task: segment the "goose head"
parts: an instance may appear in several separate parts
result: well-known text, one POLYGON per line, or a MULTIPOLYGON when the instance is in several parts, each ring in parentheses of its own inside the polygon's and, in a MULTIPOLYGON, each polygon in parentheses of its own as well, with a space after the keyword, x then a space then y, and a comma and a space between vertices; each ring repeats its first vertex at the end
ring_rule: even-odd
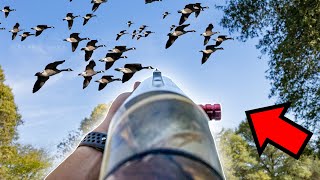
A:
POLYGON ((156 69, 151 66, 148 66, 143 69, 150 69, 148 70, 156 69))
POLYGON ((79 73, 78 76, 85 76, 86 74, 86 72, 81 72, 83 73, 79 73))

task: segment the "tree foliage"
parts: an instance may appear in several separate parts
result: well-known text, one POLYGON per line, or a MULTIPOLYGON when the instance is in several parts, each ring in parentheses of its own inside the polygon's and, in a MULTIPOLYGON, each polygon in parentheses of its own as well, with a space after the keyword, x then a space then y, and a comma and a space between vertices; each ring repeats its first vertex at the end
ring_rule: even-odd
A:
POLYGON ((90 116, 90 117, 84 119, 81 123, 79 130, 84 134, 85 134, 91 131, 93 127, 97 126, 98 125, 103 121, 106 116, 107 112, 109 108, 109 104, 100 104, 96 107, 95 107, 90 116))
POLYGON ((226 6, 217 7, 225 12, 221 24, 223 27, 228 28, 231 33, 240 32, 238 39, 245 41, 250 38, 260 37, 260 41, 257 47, 261 50, 263 54, 268 54, 270 57, 269 63, 268 78, 271 82, 272 87, 270 97, 277 97, 279 103, 286 102, 293 102, 292 110, 298 119, 303 120, 305 126, 310 128, 319 130, 320 118, 320 43, 320 0, 226 0, 226 6))
POLYGON ((296 160, 270 145, 267 146, 263 154, 259 158, 251 133, 248 123, 245 121, 240 124, 236 130, 224 130, 219 136, 219 147, 223 162, 225 173, 228 179, 289 179, 287 180, 296 179, 320 179, 320 161, 317 156, 315 156, 313 149, 303 154, 299 160, 296 160))
POLYGON ((17 128, 22 122, 21 117, 18 112, 18 109, 14 101, 14 97, 11 90, 8 86, 4 84, 5 80, 5 76, 0 66, 0 135, 0 179, 12 180, 19 179, 41 179, 45 174, 46 168, 50 166, 50 161, 47 157, 47 153, 41 149, 37 149, 29 145, 22 145, 17 143, 16 140, 18 139, 17 128))
POLYGON ((110 106, 110 104, 100 104, 94 108, 90 115, 90 116, 85 118, 81 121, 80 126, 77 130, 69 132, 69 133, 66 138, 65 138, 59 143, 57 147, 58 149, 58 153, 57 157, 62 158, 68 155, 79 144, 81 140, 81 137, 91 131, 98 125, 103 121, 107 114, 107 112, 110 106))

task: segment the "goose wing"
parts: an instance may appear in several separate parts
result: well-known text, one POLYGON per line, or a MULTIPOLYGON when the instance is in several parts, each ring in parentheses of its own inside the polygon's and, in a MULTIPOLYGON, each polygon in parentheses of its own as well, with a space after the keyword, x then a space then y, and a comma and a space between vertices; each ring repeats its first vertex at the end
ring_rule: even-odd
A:
POLYGON ((40 34, 44 31, 36 31, 35 37, 36 36, 42 35, 40 34))
POLYGON ((125 68, 132 69, 141 69, 142 67, 142 65, 138 63, 133 63, 135 64, 127 64, 123 67, 125 68))
POLYGON ((14 40, 16 38, 17 34, 16 32, 14 33, 12 33, 12 40, 14 40))
POLYGON ((67 21, 68 23, 68 28, 70 31, 73 25, 73 20, 69 20, 67 21))
POLYGON ((215 44, 216 47, 221 45, 223 41, 216 41, 216 46, 215 44))
POLYGON ((135 73, 125 73, 123 74, 122 83, 124 83, 128 81, 132 78, 135 73))
POLYGON ((16 23, 13 28, 14 29, 18 29, 20 26, 20 24, 18 23, 16 23))
POLYGON ((208 45, 207 47, 206 45, 206 50, 213 50, 218 46, 214 45, 208 45))
POLYGON ((207 28, 206 27, 206 32, 208 32, 209 30, 209 32, 213 30, 214 27, 213 24, 209 24, 207 28))
POLYGON ((179 25, 183 24, 188 18, 189 18, 190 14, 182 14, 180 20, 179 21, 179 25))
POLYGON ((112 75, 106 75, 101 77, 103 78, 101 79, 104 79, 110 82, 114 76, 112 75))
POLYGON ((108 70, 109 69, 114 65, 115 61, 111 61, 113 62, 106 62, 105 66, 105 70, 108 70))
POLYGON ((71 35, 70 33, 70 38, 80 39, 79 38, 79 34, 81 33, 72 33, 71 35))
POLYGON ((209 41, 211 38, 210 36, 205 36, 204 39, 204 45, 206 45, 209 41))
POLYGON ((134 39, 136 35, 137 30, 134 30, 132 35, 132 39, 134 39))
POLYGON ((196 5, 192 4, 187 4, 184 9, 184 10, 189 11, 194 11, 194 6, 196 5))
POLYGON ((101 3, 94 3, 92 9, 93 13, 94 12, 99 8, 100 4, 101 3))
POLYGON ((84 18, 83 26, 87 24, 89 20, 89 19, 84 18))
POLYGON ((35 93, 41 89, 41 88, 49 78, 50 77, 46 77, 38 76, 38 78, 34 85, 33 89, 33 93, 35 93))
POLYGON ((169 36, 169 38, 166 44, 166 49, 172 46, 172 45, 176 40, 178 37, 176 36, 169 36))
POLYGON ((107 85, 109 83, 100 83, 99 85, 99 89, 98 90, 100 91, 104 89, 107 85))
POLYGON ((62 64, 66 61, 64 60, 62 61, 56 61, 47 65, 45 68, 45 70, 55 70, 56 69, 58 65, 62 64))
POLYGON ((79 44, 79 42, 73 42, 71 43, 72 47, 72 52, 74 52, 77 48, 79 44))
POLYGON ((87 66, 86 65, 86 70, 93 70, 96 65, 95 61, 91 60, 87 66))
POLYGON ((88 46, 96 46, 96 43, 99 41, 95 40, 92 40, 88 42, 87 45, 88 46))
POLYGON ((85 59, 86 61, 90 60, 91 56, 92 58, 93 51, 85 51, 85 59))
POLYGON ((218 39, 223 39, 224 40, 228 37, 225 35, 220 35, 219 34, 218 39))
POLYGON ((28 37, 23 37, 22 35, 21 40, 22 41, 23 41, 28 37))
POLYGON ((90 76, 86 77, 84 77, 83 85, 83 89, 85 89, 90 83, 92 79, 92 77, 90 76))
POLYGON ((202 10, 197 10, 199 11, 195 11, 195 16, 196 18, 200 15, 201 11, 202 10))
POLYGON ((114 50, 115 49, 116 49, 122 52, 126 50, 127 46, 115 46, 114 50))
POLYGON ((117 41, 121 38, 122 35, 118 34, 117 34, 116 42, 117 41))
POLYGON ((181 25, 175 28, 175 31, 184 31, 184 28, 188 27, 190 24, 184 24, 186 25, 181 25))
POLYGON ((203 64, 208 60, 211 55, 212 54, 209 54, 203 53, 202 61, 202 65, 203 64))
POLYGON ((7 18, 10 12, 8 11, 9 12, 5 12, 5 18, 7 18))
POLYGON ((67 13, 66 17, 71 17, 72 18, 73 17, 73 13, 67 13))

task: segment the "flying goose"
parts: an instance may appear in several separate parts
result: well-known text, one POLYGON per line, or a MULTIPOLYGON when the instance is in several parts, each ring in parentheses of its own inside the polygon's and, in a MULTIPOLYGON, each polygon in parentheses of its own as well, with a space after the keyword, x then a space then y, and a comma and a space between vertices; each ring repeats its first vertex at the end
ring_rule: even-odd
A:
POLYGON ((225 35, 220 35, 220 37, 219 35, 217 39, 215 39, 216 43, 216 46, 220 46, 224 41, 229 40, 234 40, 234 38, 228 37, 225 35))
POLYGON ((127 24, 129 28, 130 28, 132 24, 135 24, 131 21, 128 21, 127 24))
POLYGON ((138 33, 137 32, 137 30, 134 30, 132 34, 132 38, 133 40, 138 33))
POLYGON ((99 41, 95 40, 92 40, 88 42, 85 48, 82 48, 81 51, 85 51, 85 59, 86 61, 90 60, 91 57, 94 51, 95 50, 99 48, 100 47, 106 47, 105 45, 101 45, 97 46, 96 43, 99 41))
MULTIPOLYGON (((1 28, 0 29, 0 30, 4 30, 7 29, 3 27, 1 28)), ((0 22, 0 24, 1 24, 1 23, 0 22)))
POLYGON ((43 31, 50 28, 55 28, 53 26, 43 25, 38 25, 35 27, 31 28, 31 29, 36 31, 36 32, 35 36, 39 36, 43 31))
POLYGON ((52 63, 48 64, 42 72, 38 72, 34 75, 37 76, 37 80, 34 85, 33 89, 33 93, 37 92, 45 83, 49 78, 51 76, 53 76, 62 72, 67 71, 65 72, 69 72, 73 71, 73 70, 69 68, 67 69, 63 69, 61 70, 57 69, 57 66, 64 63, 66 61, 64 60, 62 61, 56 61, 52 63))
POLYGON ((97 74, 105 72, 103 71, 95 71, 94 68, 96 65, 95 61, 93 60, 92 59, 86 67, 85 71, 77 75, 79 76, 83 76, 84 78, 83 85, 83 89, 85 89, 89 84, 92 79, 92 77, 96 75, 97 74))
POLYGON ((202 65, 203 64, 208 60, 212 53, 216 52, 218 50, 225 50, 222 48, 215 48, 218 46, 214 45, 208 45, 205 50, 203 50, 199 51, 203 53, 202 61, 202 65))
POLYGON ((142 25, 139 29, 139 33, 143 33, 141 32, 146 29, 146 28, 150 26, 145 25, 142 25))
POLYGON ((195 16, 196 18, 200 15, 201 11, 204 11, 204 9, 209 9, 209 7, 205 6, 207 7, 203 7, 202 8, 201 3, 195 3, 194 6, 195 16))
POLYGON ((13 29, 8 32, 11 32, 12 34, 12 40, 14 40, 17 35, 18 32, 22 31, 24 31, 19 29, 20 25, 19 23, 16 23, 13 28, 13 29))
POLYGON ((100 91, 104 89, 107 85, 108 84, 115 81, 121 81, 121 79, 119 78, 114 79, 113 77, 115 76, 101 76, 103 77, 99 80, 95 81, 95 82, 99 83, 99 88, 98 90, 100 91))
POLYGON ((140 34, 138 35, 137 36, 137 40, 138 40, 143 37, 146 37, 140 34))
POLYGON ((149 31, 145 31, 144 33, 145 37, 147 37, 151 34, 156 32, 149 31))
POLYGON ((65 21, 69 22, 68 23, 68 28, 70 31, 73 25, 73 22, 75 18, 80 17, 78 16, 73 16, 73 13, 67 13, 66 17, 62 20, 65 21))
POLYGON ((122 30, 124 31, 120 31, 117 35, 116 41, 118 41, 121 37, 122 36, 129 33, 126 32, 126 30, 122 30))
POLYGON ((92 14, 88 13, 90 14, 86 14, 83 18, 84 19, 83 26, 85 26, 92 17, 96 17, 96 15, 92 14))
POLYGON ((29 32, 23 32, 23 34, 18 36, 21 36, 21 41, 24 41, 27 37, 35 35, 36 34, 32 34, 29 32))
POLYGON ((145 4, 146 4, 158 1, 163 1, 161 0, 145 0, 145 4))
POLYGON ((184 24, 186 25, 181 25, 175 28, 175 30, 171 33, 168 34, 169 38, 166 44, 166 49, 170 47, 176 40, 178 37, 190 32, 197 32, 194 30, 185 31, 184 28, 188 27, 191 24, 184 24))
POLYGON ((207 28, 206 27, 206 31, 202 34, 201 35, 202 37, 203 35, 205 39, 204 40, 204 45, 206 45, 209 41, 212 35, 220 33, 221 32, 214 32, 212 31, 214 27, 213 24, 209 24, 207 28))
POLYGON ((127 64, 123 67, 125 68, 116 68, 115 70, 123 73, 122 83, 124 83, 130 80, 136 72, 140 71, 144 69, 155 69, 151 66, 148 66, 144 67, 140 64, 127 64))
POLYGON ((102 3, 106 3, 108 1, 106 0, 92 0, 91 3, 93 4, 92 11, 95 12, 99 7, 102 3))
POLYGON ((184 9, 178 11, 178 13, 181 13, 181 17, 179 23, 179 25, 182 25, 188 18, 194 11, 195 13, 194 4, 189 4, 185 6, 184 9))
POLYGON ((135 47, 129 48, 126 47, 128 46, 116 46, 111 50, 109 50, 109 52, 118 53, 123 53, 127 51, 133 50, 137 50, 136 49, 135 47))
POLYGON ((17 10, 13 9, 10 9, 10 6, 5 6, 4 9, 0 10, 5 13, 5 18, 7 18, 10 12, 15 11, 17 10))
POLYGON ((170 30, 171 31, 176 27, 178 26, 174 25, 171 25, 170 30))
POLYGON ((69 42, 70 42, 72 46, 72 52, 73 52, 77 49, 79 42, 83 41, 84 40, 91 40, 88 38, 80 38, 79 35, 81 33, 72 33, 69 38, 63 40, 69 42))
POLYGON ((106 58, 103 58, 98 61, 107 63, 105 65, 105 70, 107 70, 111 68, 115 62, 116 61, 122 58, 126 59, 128 57, 126 56, 122 56, 122 53, 107 53, 105 57, 106 58))
POLYGON ((164 19, 169 15, 172 13, 166 12, 165 12, 161 15, 163 15, 163 19, 164 19))

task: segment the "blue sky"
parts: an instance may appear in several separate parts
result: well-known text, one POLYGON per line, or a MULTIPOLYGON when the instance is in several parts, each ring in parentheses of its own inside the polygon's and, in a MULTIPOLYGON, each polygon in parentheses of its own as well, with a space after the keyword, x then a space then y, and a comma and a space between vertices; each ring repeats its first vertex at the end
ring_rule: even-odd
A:
MULTIPOLYGON (((6 74, 6 83, 12 87, 19 110, 25 123, 19 128, 20 142, 30 144, 52 150, 66 136, 68 132, 79 127, 79 122, 85 117, 89 116, 93 108, 100 103, 107 103, 113 100, 119 93, 131 90, 135 81, 141 81, 152 75, 152 71, 144 71, 137 73, 132 80, 125 84, 117 83, 110 84, 102 93, 97 91, 98 86, 93 81, 86 90, 82 90, 82 84, 83 78, 76 76, 85 69, 84 53, 79 50, 85 46, 86 42, 81 42, 78 49, 75 53, 71 52, 70 44, 62 41, 73 32, 79 32, 81 37, 86 37, 99 40, 99 44, 104 44, 108 46, 96 51, 92 58, 96 60, 97 65, 96 70, 102 70, 105 64, 98 62, 114 45, 126 45, 130 47, 136 47, 137 51, 131 51, 125 54, 129 58, 118 61, 114 67, 120 67, 127 63, 134 63, 138 62, 144 65, 152 65, 162 71, 163 75, 170 77, 189 97, 197 103, 206 103, 219 102, 223 105, 222 121, 210 123, 211 128, 217 131, 221 128, 234 128, 245 118, 245 111, 271 105, 275 102, 268 98, 270 86, 265 73, 267 69, 267 58, 258 59, 260 53, 255 47, 257 40, 251 40, 245 43, 237 41, 229 41, 222 44, 224 50, 212 55, 205 65, 201 65, 202 54, 198 51, 204 48, 201 35, 209 23, 215 24, 215 29, 223 34, 229 35, 228 31, 218 25, 222 13, 214 8, 214 5, 224 5, 221 1, 198 0, 172 1, 166 0, 145 5, 143 0, 128 0, 118 1, 112 0, 102 5, 95 13, 98 17, 91 20, 86 26, 82 26, 82 18, 76 19, 72 31, 67 30, 67 23, 62 20, 68 12, 72 12, 76 15, 84 15, 91 12, 90 0, 74 0, 70 4, 69 0, 51 1, 13 1, 5 0, 0 2, 0 7, 9 5, 16 9, 6 20, 2 13, 0 17, 1 27, 6 27, 9 31, 15 23, 19 22, 22 29, 28 30, 38 24, 46 24, 57 28, 48 30, 38 37, 31 37, 21 43, 19 38, 11 42, 11 34, 7 31, 0 31, 0 49, 1 53, 0 63, 6 74), (178 23, 180 16, 177 11, 183 8, 187 3, 201 2, 211 8, 202 13, 196 20, 192 14, 186 23, 192 23, 187 29, 196 29, 196 33, 188 34, 178 39, 172 47, 166 50, 165 45, 170 25, 178 23), (67 60, 60 68, 72 68, 74 72, 61 74, 51 78, 38 93, 32 95, 32 87, 36 80, 35 73, 42 70, 48 63, 63 59, 67 60), (149 25, 151 30, 157 32, 139 41, 131 40, 130 36, 124 36, 116 43, 116 34, 122 30, 128 29, 130 33, 143 24, 149 25), (173 13, 162 21, 162 14, 165 10, 173 13), (129 19, 136 23, 129 30, 126 24, 129 19)), ((121 73, 110 70, 106 73, 121 78, 121 73)), ((100 74, 93 79, 100 78, 100 74)), ((214 44, 213 40, 208 44, 214 44)))

